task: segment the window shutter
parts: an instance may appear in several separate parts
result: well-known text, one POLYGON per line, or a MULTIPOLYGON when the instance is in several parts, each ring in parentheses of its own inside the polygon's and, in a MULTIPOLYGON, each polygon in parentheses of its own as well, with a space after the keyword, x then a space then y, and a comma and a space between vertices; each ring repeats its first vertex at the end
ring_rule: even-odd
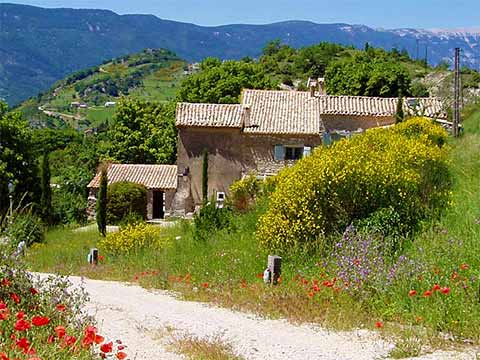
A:
POLYGON ((331 144, 332 140, 331 142, 331 136, 328 132, 324 132, 326 133, 323 133, 323 144, 327 146, 331 144))
POLYGON ((309 146, 305 146, 303 149, 303 157, 309 156, 311 153, 312 148, 309 146))
POLYGON ((274 150, 274 157, 275 161, 281 161, 285 159, 285 150, 283 146, 281 145, 275 145, 274 150))

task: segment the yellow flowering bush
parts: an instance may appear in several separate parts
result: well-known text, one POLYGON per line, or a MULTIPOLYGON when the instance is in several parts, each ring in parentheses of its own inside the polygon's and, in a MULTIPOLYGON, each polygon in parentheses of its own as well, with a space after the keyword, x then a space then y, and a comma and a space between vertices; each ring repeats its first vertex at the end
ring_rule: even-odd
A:
POLYGON ((335 231, 341 231, 354 220, 365 218, 376 211, 385 208, 392 208, 400 217, 403 224, 413 225, 436 209, 447 206, 449 190, 451 181, 447 161, 446 147, 438 146, 439 142, 431 138, 446 140, 446 132, 426 119, 413 118, 392 129, 374 129, 348 140, 344 139, 327 148, 323 147, 319 148, 310 156, 302 159, 293 167, 284 169, 277 177, 277 187, 271 196, 268 210, 259 220, 257 234, 263 244, 269 248, 279 250, 285 249, 311 241, 335 231))
POLYGON ((109 233, 105 238, 100 241, 99 246, 102 250, 112 254, 129 253, 145 248, 163 249, 169 245, 171 240, 168 238, 161 235, 161 228, 157 226, 141 223, 139 224, 131 224, 122 229, 118 232, 114 233, 109 233))

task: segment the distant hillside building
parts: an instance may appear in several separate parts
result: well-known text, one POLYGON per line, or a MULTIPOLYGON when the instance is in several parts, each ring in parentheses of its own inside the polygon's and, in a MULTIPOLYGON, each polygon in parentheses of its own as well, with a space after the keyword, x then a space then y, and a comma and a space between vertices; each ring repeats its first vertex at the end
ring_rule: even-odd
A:
MULTIPOLYGON (((224 199, 232 183, 251 172, 263 177, 275 174, 282 168, 292 164, 301 157, 309 155, 314 148, 344 136, 350 136, 370 128, 390 126, 395 123, 395 117, 398 98, 386 98, 350 96, 329 96, 319 91, 323 79, 311 81, 311 91, 285 91, 243 90, 241 104, 205 104, 181 103, 177 104, 176 123, 178 131, 177 157, 178 179, 177 189, 172 205, 173 213, 184 214, 195 211, 202 203, 202 152, 208 151, 208 198, 224 199)), ((404 110, 406 114, 418 114, 437 119, 447 119, 441 101, 434 98, 404 99, 404 110)))

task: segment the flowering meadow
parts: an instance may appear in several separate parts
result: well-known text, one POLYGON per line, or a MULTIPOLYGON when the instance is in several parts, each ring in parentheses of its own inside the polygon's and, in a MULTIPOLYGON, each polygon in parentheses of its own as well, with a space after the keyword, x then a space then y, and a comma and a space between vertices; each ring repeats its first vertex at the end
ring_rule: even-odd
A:
POLYGON ((62 278, 53 277, 34 281, 32 276, 26 272, 17 259, 0 252, 1 261, 0 270, 0 360, 45 360, 50 359, 61 360, 78 359, 82 360, 102 358, 115 359, 128 359, 127 354, 124 350, 125 346, 105 340, 93 325, 95 321, 83 313, 83 307, 87 298, 85 293, 81 290, 71 290, 69 282, 62 278))
MULTIPOLYGON (((269 211, 269 197, 258 197, 253 205, 248 191, 240 213, 234 213, 227 228, 211 229, 208 239, 197 241, 193 223, 179 221, 176 226, 161 229, 159 243, 169 245, 157 247, 154 240, 128 253, 102 251, 103 261, 96 267, 86 266, 84 254, 101 239, 93 232, 80 233, 59 229, 48 233, 45 245, 31 248, 27 256, 30 267, 37 271, 55 271, 97 278, 124 280, 146 287, 170 289, 187 299, 213 302, 226 307, 253 312, 265 316, 286 318, 292 321, 314 323, 337 329, 366 328, 392 337, 397 344, 395 356, 412 356, 439 346, 480 343, 480 208, 480 157, 480 111, 465 121, 465 135, 459 139, 448 139, 444 146, 449 152, 435 155, 448 167, 451 192, 444 187, 438 203, 435 199, 434 188, 428 189, 432 201, 443 206, 429 214, 428 207, 410 199, 422 215, 416 225, 397 231, 403 215, 386 207, 367 219, 349 221, 341 231, 333 231, 308 245, 279 251, 282 258, 282 273, 278 286, 266 286, 262 280, 267 257, 272 252, 258 236, 258 220, 269 211), (69 247, 62 246, 68 240, 69 247)), ((414 193, 436 181, 413 176, 414 187, 410 188, 393 174, 393 183, 398 180, 414 193)), ((435 143, 442 132, 434 129, 431 139, 420 140, 435 143)), ((427 145, 420 145, 424 154, 428 154, 427 145)), ((428 159, 420 169, 428 170, 428 159)), ((416 160, 413 150, 410 160, 416 160)), ((399 166, 392 163, 392 170, 399 166)))

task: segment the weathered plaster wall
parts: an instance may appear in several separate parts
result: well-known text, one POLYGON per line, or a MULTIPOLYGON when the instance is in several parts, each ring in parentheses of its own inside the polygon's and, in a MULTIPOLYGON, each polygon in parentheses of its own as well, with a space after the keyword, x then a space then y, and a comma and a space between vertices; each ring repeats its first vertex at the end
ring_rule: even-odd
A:
POLYGON ((330 132, 337 130, 351 131, 355 131, 359 129, 367 129, 384 126, 390 125, 395 123, 395 119, 391 116, 385 117, 363 116, 351 116, 329 115, 322 115, 321 117, 326 130, 330 132))
POLYGON ((232 183, 250 172, 255 172, 261 175, 265 174, 269 175, 278 172, 282 167, 294 163, 290 161, 274 161, 274 149, 275 145, 317 146, 321 144, 321 136, 294 136, 256 135, 243 133, 238 129, 188 128, 179 128, 177 159, 178 170, 180 175, 172 208, 177 214, 192 212, 202 203, 202 175, 203 151, 207 150, 209 155, 208 180, 208 198, 215 197, 217 192, 229 193, 229 188, 232 183))

